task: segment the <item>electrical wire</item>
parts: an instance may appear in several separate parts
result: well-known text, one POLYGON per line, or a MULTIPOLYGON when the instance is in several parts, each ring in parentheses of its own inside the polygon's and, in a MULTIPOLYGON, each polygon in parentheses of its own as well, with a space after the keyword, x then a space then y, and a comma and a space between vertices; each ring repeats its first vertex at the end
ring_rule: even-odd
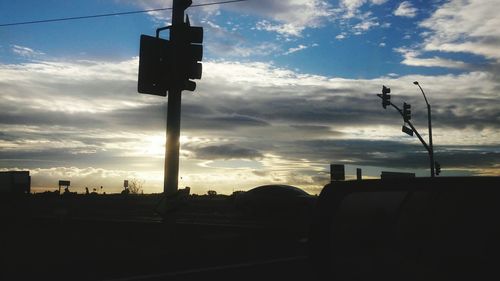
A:
MULTIPOLYGON (((30 21, 9 23, 0 24, 0 27, 14 26, 23 25, 43 23, 54 22, 66 21, 75 20, 95 18, 114 16, 128 15, 135 14, 152 12, 159 11, 171 10, 173 7, 168 7, 166 8, 160 8, 144 10, 133 11, 125 12, 111 13, 92 15, 72 17, 61 18, 30 21)), ((227 4, 232 3, 250 1, 248 0, 231 0, 225 1, 206 3, 198 4, 191 5, 191 7, 196 7, 216 5, 227 4)))

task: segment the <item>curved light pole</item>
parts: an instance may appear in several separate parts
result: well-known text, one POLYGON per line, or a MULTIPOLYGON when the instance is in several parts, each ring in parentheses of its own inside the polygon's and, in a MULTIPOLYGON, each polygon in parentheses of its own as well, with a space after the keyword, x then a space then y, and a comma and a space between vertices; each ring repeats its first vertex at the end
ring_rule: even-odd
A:
POLYGON ((413 84, 417 85, 420 89, 427 105, 428 120, 429 148, 430 167, 431 171, 431 177, 435 177, 434 156, 433 146, 432 135, 431 114, 431 107, 429 103, 423 90, 418 81, 414 81, 413 84))

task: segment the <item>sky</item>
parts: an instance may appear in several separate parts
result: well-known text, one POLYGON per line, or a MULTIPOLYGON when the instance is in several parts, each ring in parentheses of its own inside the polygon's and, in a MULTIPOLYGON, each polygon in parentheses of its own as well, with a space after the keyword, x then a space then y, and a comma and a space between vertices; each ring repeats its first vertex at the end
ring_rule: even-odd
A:
MULTIPOLYGON (((391 101, 402 108, 403 101, 412 104, 412 122, 427 142, 427 110, 422 94, 412 81, 419 81, 431 105, 435 158, 442 166, 441 176, 500 175, 500 49, 500 18, 496 13, 500 0, 411 0, 407 1, 373 0, 322 1, 318 0, 250 0, 245 2, 188 8, 191 24, 204 27, 203 76, 194 92, 184 92, 182 98, 180 176, 179 187, 190 186, 193 193, 203 194, 210 190, 226 194, 264 184, 290 184, 316 195, 329 180, 329 163, 346 164, 347 179, 355 178, 356 168, 362 168, 364 178, 379 178, 381 171, 415 172, 417 176, 429 177, 428 156, 420 141, 401 132, 403 120, 393 108, 383 109, 377 95, 385 85, 391 88, 391 101)), ((125 179, 144 180, 144 192, 162 192, 167 98, 137 93, 139 42, 141 33, 154 36, 156 28, 169 25, 171 10, 131 15, 38 24, 0 27, 0 170, 30 170, 33 191, 56 189, 60 179, 71 180, 71 190, 81 192, 86 188, 101 187, 109 193, 121 191, 125 179)), ((63 1, 0 1, 0 24, 36 20, 171 7, 171 1, 88 0, 63 1)), ((214 1, 193 0, 195 5, 214 1)), ((168 40, 168 32, 160 35, 168 40)))

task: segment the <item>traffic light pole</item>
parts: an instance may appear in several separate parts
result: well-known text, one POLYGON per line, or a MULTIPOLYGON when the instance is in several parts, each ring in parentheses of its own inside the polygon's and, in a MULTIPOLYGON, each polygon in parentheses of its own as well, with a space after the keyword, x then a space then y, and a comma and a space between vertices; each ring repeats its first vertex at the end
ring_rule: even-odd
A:
MULTIPOLYGON (((429 129, 429 146, 424 140, 413 125, 410 120, 406 120, 405 122, 409 125, 412 130, 416 135, 421 142, 424 147, 428 152, 429 153, 431 173, 431 177, 434 177, 435 172, 434 171, 434 161, 432 145, 431 129, 429 129)), ((403 118, 404 120, 404 115, 403 111, 391 102, 389 102, 389 106, 390 105, 396 109, 403 118)), ((430 106, 428 103, 429 128, 431 128, 430 123, 430 106)), ((376 94, 381 98, 382 98, 382 94, 376 94)))
POLYGON ((167 129, 166 155, 165 159, 164 184, 164 195, 173 195, 178 189, 179 162, 180 138, 180 127, 181 105, 181 90, 175 90, 170 90, 168 94, 167 129))
MULTIPOLYGON (((167 136, 164 171, 164 194, 168 196, 177 192, 178 188, 179 167, 180 133, 181 105, 181 98, 182 90, 180 87, 176 87, 168 91, 167 126, 167 136)), ((173 0, 172 19, 172 27, 170 35, 170 39, 173 45, 174 53, 175 51, 179 40, 176 27, 180 26, 184 24, 184 10, 185 0, 173 0)), ((178 57, 174 55, 173 58, 175 61, 178 57)))
POLYGON ((431 173, 431 177, 434 177, 435 175, 435 166, 433 146, 432 135, 431 113, 431 108, 430 104, 427 104, 428 116, 428 131, 429 135, 430 159, 431 173))
POLYGON ((431 113, 431 107, 426 98, 426 96, 422 88, 419 83, 416 81, 413 83, 418 86, 422 93, 427 106, 428 120, 428 125, 429 141, 429 145, 430 151, 429 149, 430 161, 431 173, 431 177, 435 177, 435 169, 434 154, 433 147, 432 134, 431 113))

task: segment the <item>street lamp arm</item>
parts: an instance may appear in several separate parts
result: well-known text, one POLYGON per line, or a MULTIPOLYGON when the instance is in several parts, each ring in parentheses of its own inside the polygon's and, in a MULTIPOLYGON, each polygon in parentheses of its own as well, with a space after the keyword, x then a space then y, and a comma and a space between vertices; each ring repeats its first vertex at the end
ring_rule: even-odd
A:
POLYGON ((421 86, 419 86, 421 85, 417 83, 416 85, 418 86, 422 93, 424 97, 426 103, 429 108, 430 108, 430 104, 429 104, 425 94, 421 86))

